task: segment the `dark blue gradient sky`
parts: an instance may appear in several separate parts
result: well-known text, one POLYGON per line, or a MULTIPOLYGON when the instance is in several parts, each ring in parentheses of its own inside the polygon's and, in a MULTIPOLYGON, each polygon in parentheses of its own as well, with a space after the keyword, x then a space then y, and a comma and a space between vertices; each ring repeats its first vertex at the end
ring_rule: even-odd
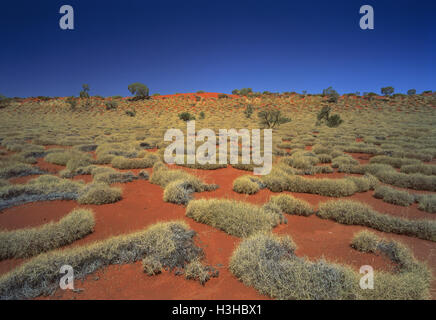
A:
POLYGON ((331 85, 341 93, 373 91, 379 93, 382 86, 393 85, 398 93, 415 87, 419 92, 426 90, 436 90, 436 1, 377 0, 317 1, 236 1, 216 0, 186 1, 99 1, 95 0, 81 1, 68 0, 58 1, 3 1, 0 5, 0 93, 9 96, 57 96, 78 95, 82 83, 89 83, 92 95, 129 95, 127 85, 133 82, 142 82, 148 85, 151 93, 194 92, 198 90, 229 93, 234 88, 251 87, 256 91, 306 91, 316 93, 331 85), (359 7, 365 4, 373 5, 375 13, 375 30, 365 32, 359 28, 359 7), (59 28, 59 8, 64 4, 71 4, 75 10, 75 31, 64 31, 59 28))

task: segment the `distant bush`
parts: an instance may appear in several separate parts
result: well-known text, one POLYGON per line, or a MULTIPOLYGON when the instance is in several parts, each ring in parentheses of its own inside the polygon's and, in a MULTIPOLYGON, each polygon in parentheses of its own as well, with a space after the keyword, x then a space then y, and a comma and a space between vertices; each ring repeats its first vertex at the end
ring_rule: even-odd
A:
POLYGON ((71 96, 66 99, 66 103, 70 105, 70 109, 71 111, 75 111, 77 106, 77 101, 75 97, 71 96))
POLYGON ((230 97, 226 94, 220 94, 222 93, 218 94, 218 99, 227 99, 230 97))
POLYGON ((105 102, 106 110, 113 110, 117 109, 118 105, 118 102, 114 101, 107 101, 105 102))
POLYGON ((244 114, 246 118, 251 118, 251 116, 253 113, 253 107, 251 105, 247 105, 245 111, 244 109, 244 114))
POLYGON ((245 96, 249 96, 253 94, 252 88, 243 88, 239 90, 237 89, 234 90, 233 89, 232 94, 236 95, 245 96))
POLYGON ((343 121, 338 114, 330 115, 331 110, 331 106, 324 106, 320 111, 317 116, 317 125, 324 123, 329 127, 338 127, 343 121))
POLYGON ((146 99, 149 98, 149 88, 145 85, 141 83, 137 82, 135 83, 133 83, 128 86, 128 90, 134 95, 138 98, 142 99, 146 99))
POLYGON ((328 102, 331 103, 335 103, 338 101, 339 97, 338 91, 334 90, 331 86, 326 89, 323 90, 322 95, 324 97, 328 97, 328 102))
POLYGON ((126 109, 125 114, 131 117, 135 117, 136 115, 136 111, 133 109, 129 109, 131 110, 127 110, 126 109))
POLYGON ((394 92, 394 88, 390 86, 386 87, 381 88, 381 93, 386 96, 389 96, 393 94, 394 92))
POLYGON ((281 114, 281 110, 269 109, 267 110, 263 110, 258 113, 258 115, 259 121, 261 126, 268 128, 275 128, 275 127, 280 125, 291 121, 291 119, 283 116, 281 114))
POLYGON ((199 115, 199 119, 205 119, 205 114, 202 110, 199 115))
POLYGON ((183 112, 178 115, 180 120, 187 121, 195 120, 195 116, 190 114, 189 112, 183 112))

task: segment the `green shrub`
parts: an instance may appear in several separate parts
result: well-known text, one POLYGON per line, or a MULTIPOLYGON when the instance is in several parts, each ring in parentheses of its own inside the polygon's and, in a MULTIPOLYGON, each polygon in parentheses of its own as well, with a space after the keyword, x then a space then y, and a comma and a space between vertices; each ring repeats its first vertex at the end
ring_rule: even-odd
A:
POLYGON ((180 119, 186 122, 188 121, 195 120, 195 116, 192 115, 188 112, 183 112, 178 115, 180 119))

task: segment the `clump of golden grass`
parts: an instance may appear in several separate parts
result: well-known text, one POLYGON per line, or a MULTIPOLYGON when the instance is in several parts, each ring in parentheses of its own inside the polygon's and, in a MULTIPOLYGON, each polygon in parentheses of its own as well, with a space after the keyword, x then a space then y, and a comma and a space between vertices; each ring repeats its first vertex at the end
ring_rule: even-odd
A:
POLYGON ((79 181, 73 181, 66 179, 62 179, 56 176, 50 175, 43 175, 29 181, 25 184, 12 184, 0 188, 0 198, 3 202, 0 202, 0 209, 2 209, 24 203, 36 201, 42 201, 62 199, 65 200, 76 200, 84 186, 84 183, 79 181))
POLYGON ((309 216, 315 212, 309 203, 303 200, 295 198, 291 195, 281 194, 283 195, 272 196, 269 201, 271 203, 276 205, 280 208, 282 212, 293 215, 309 216))
POLYGON ((235 179, 233 183, 233 190, 236 192, 246 194, 255 194, 261 189, 265 187, 260 178, 258 177, 248 175, 244 175, 235 179))
POLYGON ((374 281, 374 290, 361 290, 362 298, 367 299, 390 299, 388 300, 399 299, 403 300, 416 299, 421 300, 430 298, 430 284, 432 279, 432 275, 430 269, 426 264, 416 260, 409 248, 408 248, 401 243, 396 241, 384 239, 379 237, 373 233, 366 231, 362 231, 354 235, 351 245, 354 249, 364 252, 373 253, 379 252, 387 256, 390 260, 396 264, 397 272, 391 273, 381 271, 375 272, 374 281))
POLYGON ((401 168, 402 166, 409 165, 418 165, 422 162, 416 159, 400 158, 387 156, 383 155, 379 155, 371 158, 370 161, 371 164, 377 163, 382 164, 387 164, 392 166, 396 168, 401 168))
POLYGON ((126 158, 122 156, 117 156, 113 158, 112 157, 111 163, 114 168, 123 169, 134 169, 149 168, 153 166, 155 162, 159 161, 159 157, 156 155, 151 153, 147 153, 143 158, 134 158, 132 159, 126 158))
POLYGON ((400 171, 407 174, 414 173, 420 173, 426 175, 436 175, 436 165, 418 164, 413 164, 409 165, 402 165, 400 171))
POLYGON ((95 204, 97 205, 113 203, 118 201, 122 199, 122 190, 119 188, 111 187, 104 183, 92 183, 87 185, 81 190, 79 195, 77 199, 78 203, 83 204, 95 204))
POLYGON ((374 195, 372 195, 376 198, 381 199, 385 202, 397 205, 404 206, 408 206, 412 204, 415 200, 415 197, 406 191, 398 190, 388 186, 378 186, 374 191, 374 195))
POLYGON ((418 208, 421 210, 431 213, 436 213, 436 195, 421 195, 417 198, 418 200, 418 208))
POLYGON ((279 236, 268 233, 257 233, 242 241, 233 253, 230 262, 230 271, 244 283, 257 289, 260 293, 265 294, 277 299, 304 299, 327 300, 360 299, 381 300, 428 299, 430 296, 429 292, 431 276, 427 266, 415 259, 409 249, 398 242, 381 239, 371 233, 366 232, 357 234, 353 240, 352 245, 355 249, 366 252, 373 252, 380 251, 398 265, 398 271, 394 273, 382 272, 375 272, 374 290, 364 290, 359 287, 360 275, 349 267, 321 260, 314 262, 295 256, 296 247, 290 236, 279 236))
POLYGON ((254 287, 261 293, 277 299, 356 299, 355 288, 358 282, 357 277, 350 268, 330 263, 323 260, 313 263, 303 258, 299 258, 295 254, 296 245, 288 235, 280 237, 269 233, 258 233, 242 241, 232 254, 229 267, 231 272, 246 285, 254 287))
POLYGON ((91 173, 93 177, 94 182, 110 184, 115 183, 121 183, 130 182, 138 178, 131 172, 120 172, 112 168, 108 167, 95 167, 97 168, 92 168, 91 173))
POLYGON ((219 273, 218 271, 213 268, 209 266, 205 266, 199 259, 195 259, 185 266, 185 278, 188 279, 196 280, 200 282, 200 284, 204 285, 211 277, 218 277, 219 273))
POLYGON ((40 174, 45 173, 39 169, 32 166, 28 164, 23 163, 19 163, 5 162, 4 165, 0 166, 0 178, 4 179, 8 179, 14 177, 24 176, 36 174, 40 174))
POLYGON ((186 216, 191 218, 198 222, 206 224, 224 231, 229 234, 240 237, 245 237, 259 231, 266 231, 270 230, 281 222, 276 213, 248 203, 224 199, 199 199, 190 201, 186 210, 186 216))
POLYGON ((421 219, 423 220, 411 220, 392 216, 387 214, 383 214, 376 211, 369 206, 363 203, 351 200, 337 200, 335 201, 328 201, 320 204, 317 216, 326 219, 330 219, 343 224, 352 225, 360 225, 369 227, 380 231, 408 235, 431 241, 436 241, 436 221, 421 219))
POLYGON ((68 150, 61 152, 53 152, 46 155, 44 159, 45 161, 53 164, 66 166, 70 162, 69 170, 73 169, 76 167, 81 166, 88 165, 92 162, 92 158, 89 154, 82 152, 74 150, 68 150))
POLYGON ((152 183, 160 185, 165 188, 163 199, 167 202, 186 205, 192 198, 192 193, 195 192, 210 191, 214 190, 219 186, 213 185, 208 185, 195 176, 181 170, 171 170, 162 163, 160 162, 153 167, 153 172, 150 181, 152 183))
POLYGON ((50 222, 39 227, 19 229, 12 231, 0 231, 0 260, 14 258, 27 258, 71 243, 82 238, 93 231, 95 223, 92 210, 86 209, 75 209, 57 222, 50 222))
POLYGON ((59 271, 62 265, 69 265, 73 268, 75 279, 81 279, 99 269, 111 264, 123 264, 137 261, 145 257, 150 257, 168 269, 182 268, 188 263, 204 255, 202 249, 196 246, 193 239, 195 232, 190 229, 184 221, 173 221, 164 223, 157 223, 141 231, 125 235, 117 236, 87 245, 63 250, 56 250, 41 254, 0 277, 0 299, 23 299, 52 294, 58 287, 61 275, 59 271))

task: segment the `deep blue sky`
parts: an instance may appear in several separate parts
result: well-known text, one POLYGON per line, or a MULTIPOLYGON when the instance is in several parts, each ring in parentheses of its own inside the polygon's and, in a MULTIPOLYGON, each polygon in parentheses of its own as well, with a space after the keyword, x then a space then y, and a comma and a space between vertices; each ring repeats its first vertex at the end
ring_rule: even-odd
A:
POLYGON ((415 87, 419 92, 436 88, 436 1, 382 0, 262 1, 212 0, 190 1, 132 1, 65 0, 61 1, 11 1, 1 0, 0 8, 0 93, 9 96, 55 96, 78 95, 82 83, 89 83, 92 95, 129 95, 127 85, 133 82, 142 82, 148 85, 151 93, 194 92, 198 90, 229 93, 234 88, 251 87, 256 91, 306 91, 316 93, 331 85, 340 93, 373 91, 379 93, 382 86, 393 85, 398 93, 415 87), (359 25, 359 7, 365 4, 373 5, 375 13, 375 30, 360 30, 359 25), (59 8, 64 4, 72 5, 75 11, 75 31, 59 29, 59 8))

